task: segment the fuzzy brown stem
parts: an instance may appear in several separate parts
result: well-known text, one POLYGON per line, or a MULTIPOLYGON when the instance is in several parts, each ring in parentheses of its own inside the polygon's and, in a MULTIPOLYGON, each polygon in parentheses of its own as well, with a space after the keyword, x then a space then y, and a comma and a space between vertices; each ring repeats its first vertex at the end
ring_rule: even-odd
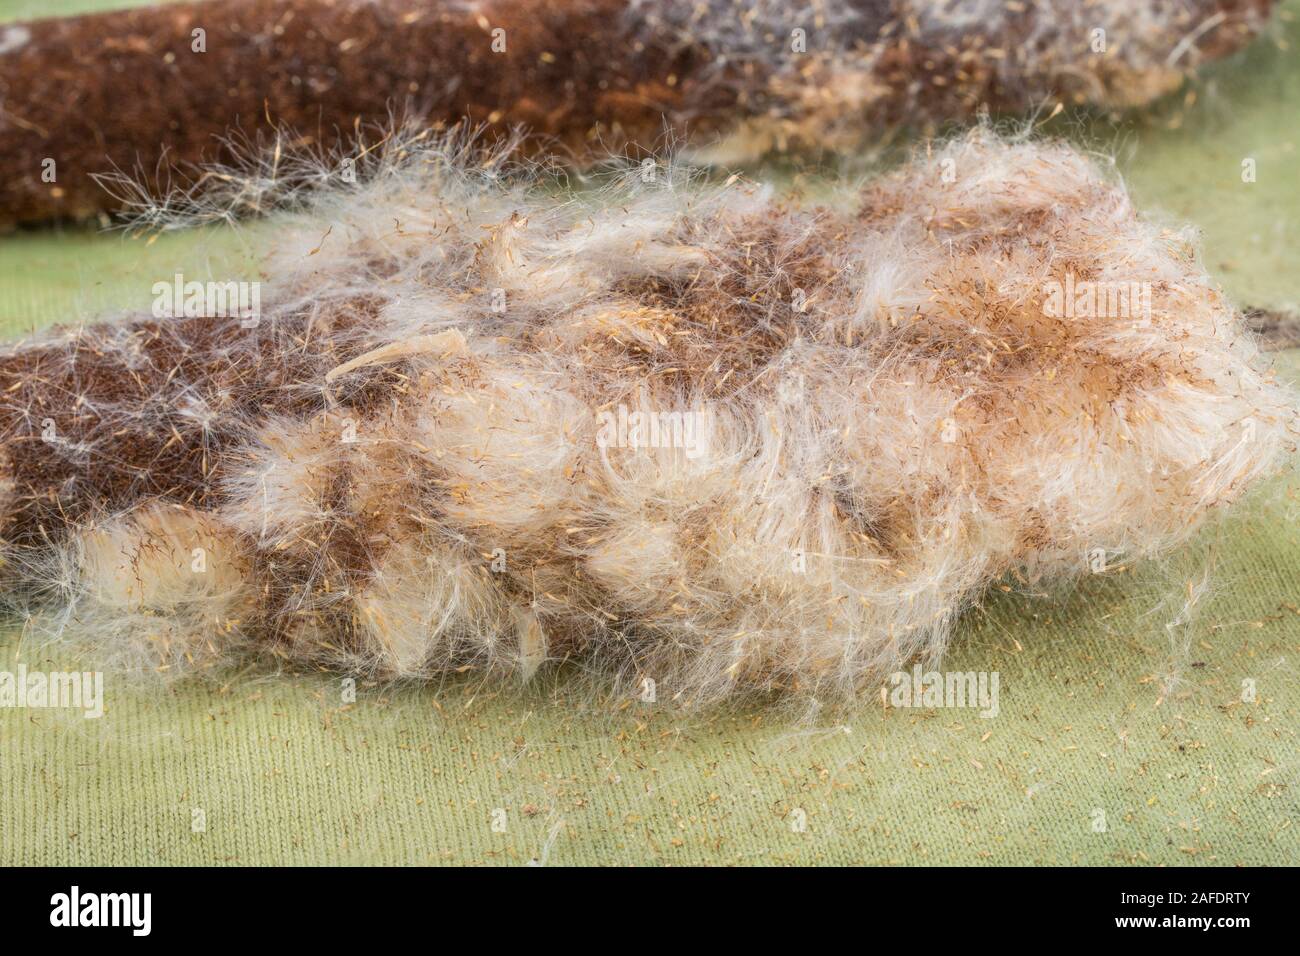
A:
POLYGON ((120 206, 91 176, 115 168, 137 173, 151 193, 167 189, 169 167, 228 160, 221 138, 236 130, 249 137, 284 126, 327 149, 349 138, 356 123, 383 123, 392 112, 414 112, 443 125, 467 119, 501 129, 520 124, 580 154, 592 146, 653 145, 668 128, 703 141, 740 123, 758 123, 747 148, 755 153, 792 144, 836 145, 835 128, 935 122, 971 116, 980 106, 1021 111, 1056 97, 1122 106, 1144 102, 1174 87, 1198 58, 1225 54, 1245 42, 1266 16, 1272 0, 1172 0, 1154 35, 1125 39, 1123 3, 1104 3, 1085 19, 1062 29, 1056 0, 1035 4, 999 23, 957 23, 946 10, 919 0, 816 0, 787 11, 758 4, 639 3, 634 0, 492 0, 472 8, 447 0, 211 0, 20 24, 0 29, 0 225, 63 217, 85 217, 120 206), (1092 53, 1085 26, 1111 27, 1120 55, 1092 53), (805 31, 804 49, 795 50, 794 30, 805 31), (204 52, 196 52, 196 30, 202 30, 204 52))

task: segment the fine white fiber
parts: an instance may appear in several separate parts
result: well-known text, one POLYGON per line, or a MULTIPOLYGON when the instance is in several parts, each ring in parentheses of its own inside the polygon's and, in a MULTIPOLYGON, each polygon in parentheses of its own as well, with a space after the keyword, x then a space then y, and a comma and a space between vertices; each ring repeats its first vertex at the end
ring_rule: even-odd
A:
POLYGON ((1199 262, 1192 236, 1147 223, 1108 170, 1068 146, 979 130, 940 145, 830 205, 802 205, 740 180, 711 184, 668 163, 636 166, 584 195, 544 188, 459 134, 419 137, 389 149, 362 183, 295 191, 296 208, 280 215, 257 323, 234 316, 142 317, 48 334, 0 352, 5 592, 17 611, 147 669, 193 674, 253 653, 380 678, 420 678, 464 669, 525 678, 562 660, 578 660, 615 689, 654 679, 660 698, 692 706, 755 690, 845 698, 912 658, 938 659, 959 613, 1004 574, 1056 581, 1087 571, 1092 553, 1123 561, 1164 553, 1285 461, 1296 435, 1296 406, 1199 262))

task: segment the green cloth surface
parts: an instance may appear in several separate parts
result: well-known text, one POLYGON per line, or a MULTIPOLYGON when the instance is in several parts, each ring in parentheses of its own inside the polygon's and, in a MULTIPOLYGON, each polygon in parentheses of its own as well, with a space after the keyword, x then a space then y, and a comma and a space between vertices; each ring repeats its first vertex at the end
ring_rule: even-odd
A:
MULTIPOLYGON (((435 686, 359 687, 350 704, 336 675, 233 674, 219 682, 167 686, 107 672, 104 717, 86 720, 75 711, 0 709, 0 864, 548 863, 552 864, 1296 864, 1300 858, 1300 478, 1283 475, 1167 561, 1114 569, 1041 593, 997 589, 965 617, 944 671, 998 671, 1001 713, 987 720, 968 709, 885 709, 879 699, 798 722, 757 705, 684 716, 665 705, 592 706, 562 672, 528 688, 486 687, 465 676, 435 686), (1187 587, 1204 579, 1210 586, 1186 615, 1187 587)), ((1115 155, 1140 205, 1154 217, 1203 226, 1206 264, 1240 305, 1271 306, 1300 302, 1300 176, 1295 173, 1300 132, 1300 32, 1293 18, 1250 51, 1209 69, 1194 104, 1170 100, 1141 119, 1058 116, 1043 127, 1115 155), (1241 183, 1240 160, 1257 157, 1258 181, 1241 183)), ((183 270, 188 278, 253 276, 273 223, 240 231, 170 234, 151 243, 75 227, 0 237, 0 328, 12 337, 56 321, 84 321, 108 310, 148 307, 152 283, 183 270)), ((94 667, 65 648, 38 647, 15 624, 0 633, 0 670, 94 667)), ((1300 351, 1277 356, 1280 375, 1300 383, 1300 351)), ((35 3, 0 4, 0 20, 32 13, 35 3)), ((94 7, 95 3, 41 3, 44 14, 94 7)))
MULTIPOLYGON (((0 22, 34 19, 117 10, 151 5, 154 0, 0 0, 0 22)), ((178 2, 178 0, 163 0, 163 2, 178 2)))

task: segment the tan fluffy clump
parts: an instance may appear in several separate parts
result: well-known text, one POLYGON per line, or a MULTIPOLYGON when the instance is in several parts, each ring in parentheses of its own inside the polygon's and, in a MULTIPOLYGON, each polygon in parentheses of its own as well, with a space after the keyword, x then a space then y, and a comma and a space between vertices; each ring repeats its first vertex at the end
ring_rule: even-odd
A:
POLYGON ((0 358, 0 422, 7 442, 5 535, 11 594, 49 595, 30 580, 56 567, 65 624, 127 644, 171 669, 212 664, 249 649, 384 677, 418 677, 467 668, 529 676, 548 663, 577 657, 622 685, 654 679, 660 697, 695 704, 751 689, 850 694, 906 660, 941 655, 956 615, 1002 574, 1057 578, 1088 570, 1090 555, 1140 557, 1166 551, 1282 461, 1297 422, 1291 396, 1275 384, 1237 315, 1202 271, 1188 235, 1168 233, 1138 217, 1123 189, 1067 145, 1005 140, 980 130, 923 156, 833 206, 800 207, 747 184, 702 185, 668 166, 639 166, 599 193, 563 198, 512 179, 502 160, 445 140, 423 145, 361 186, 322 192, 285 222, 259 325, 245 330, 236 317, 152 319, 81 329, 12 348, 0 358), (195 547, 206 555, 206 572, 187 570, 195 547))

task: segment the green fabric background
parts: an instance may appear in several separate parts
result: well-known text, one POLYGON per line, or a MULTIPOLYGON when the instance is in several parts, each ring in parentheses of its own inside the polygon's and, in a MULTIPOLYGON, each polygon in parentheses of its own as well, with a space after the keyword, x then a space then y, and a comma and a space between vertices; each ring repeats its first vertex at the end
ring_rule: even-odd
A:
MULTIPOLYGON (((563 673, 527 689, 483 687, 464 677, 433 687, 361 687, 350 705, 331 676, 231 675, 225 683, 161 687, 106 673, 106 715, 97 721, 59 710, 0 710, 0 864, 525 863, 696 864, 700 863, 1291 864, 1300 862, 1300 520, 1300 479, 1282 477, 1169 561, 1089 576, 1046 595, 996 591, 967 616, 945 669, 999 671, 1001 715, 983 720, 970 710, 883 710, 879 701, 798 723, 758 706, 688 716, 637 702, 618 710, 577 698, 563 673), (1208 574, 1211 588, 1188 621, 1178 622, 1187 583, 1208 574), (1256 702, 1241 700, 1245 679, 1256 682, 1256 702), (492 828, 495 810, 504 810, 504 833, 492 828)), ((1275 36, 1208 72, 1191 107, 1179 98, 1138 119, 1061 115, 1044 127, 1116 157, 1139 202, 1153 216, 1204 227, 1207 265, 1239 303, 1273 307, 1300 302, 1300 155, 1299 0, 1289 0, 1275 36), (1240 161, 1257 158, 1258 182, 1240 183, 1240 161)), ((33 327, 148 304, 150 284, 180 268, 188 276, 250 274, 275 227, 263 224, 239 232, 171 235, 152 244, 82 229, 24 231, 0 239, 0 327, 14 337, 33 327)), ((0 668, 67 669, 83 663, 64 648, 37 648, 14 626, 0 633, 0 668)), ((0 19, 124 4, 0 2, 0 19)), ((1300 352, 1279 355, 1280 374, 1300 382, 1300 352)))

